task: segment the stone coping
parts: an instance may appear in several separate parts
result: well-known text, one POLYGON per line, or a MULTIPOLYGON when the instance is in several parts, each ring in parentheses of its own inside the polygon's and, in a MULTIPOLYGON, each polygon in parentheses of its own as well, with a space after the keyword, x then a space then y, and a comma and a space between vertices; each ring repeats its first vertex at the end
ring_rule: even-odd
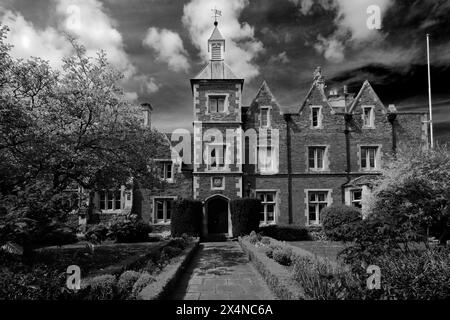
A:
MULTIPOLYGON (((248 255, 250 260, 264 279, 271 290, 280 300, 307 300, 309 299, 304 292, 303 288, 293 281, 292 276, 287 268, 284 267, 268 257, 256 247, 246 240, 239 236, 239 242, 244 252, 248 255)), ((271 244, 273 239, 275 244, 276 240, 271 238, 271 244)))
POLYGON ((199 238, 195 238, 193 242, 186 248, 183 251, 180 255, 174 258, 172 262, 163 269, 163 271, 156 276, 156 280, 147 286, 138 294, 137 299, 140 300, 158 300, 167 299, 174 291, 177 283, 199 246, 199 238))

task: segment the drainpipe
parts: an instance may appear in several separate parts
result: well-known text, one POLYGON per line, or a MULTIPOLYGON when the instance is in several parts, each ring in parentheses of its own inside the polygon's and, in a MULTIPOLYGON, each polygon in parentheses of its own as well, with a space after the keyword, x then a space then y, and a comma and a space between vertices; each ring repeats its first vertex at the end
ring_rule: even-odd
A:
POLYGON ((287 144, 286 142, 287 154, 287 158, 288 190, 288 223, 291 224, 293 223, 292 202, 292 177, 291 172, 292 174, 291 159, 291 141, 290 126, 291 116, 288 114, 284 114, 284 118, 286 122, 286 138, 287 144))
POLYGON ((351 178, 350 176, 351 168, 351 161, 350 138, 350 134, 349 123, 352 119, 352 114, 346 113, 344 117, 345 119, 345 131, 344 129, 346 144, 346 167, 347 165, 346 172, 346 183, 344 183, 341 187, 342 191, 341 192, 342 199, 342 203, 345 203, 345 185, 350 182, 351 178))

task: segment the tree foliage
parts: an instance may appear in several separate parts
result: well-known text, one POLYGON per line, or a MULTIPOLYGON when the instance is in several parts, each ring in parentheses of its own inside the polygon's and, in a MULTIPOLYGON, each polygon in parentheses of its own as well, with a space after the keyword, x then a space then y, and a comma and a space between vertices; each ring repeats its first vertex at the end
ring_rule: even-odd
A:
POLYGON ((123 90, 119 85, 123 76, 109 64, 105 52, 99 52, 96 57, 88 57, 85 48, 74 39, 69 39, 73 48, 73 54, 63 59, 63 70, 53 70, 47 61, 37 58, 18 60, 10 56, 11 46, 6 43, 8 28, 4 26, 0 29, 0 205, 10 213, 33 214, 41 218, 71 211, 70 207, 60 207, 64 203, 71 203, 63 190, 72 185, 93 189, 118 186, 129 183, 131 177, 142 185, 155 183, 152 159, 157 149, 166 143, 166 138, 156 131, 142 126, 140 108, 126 100, 123 90))

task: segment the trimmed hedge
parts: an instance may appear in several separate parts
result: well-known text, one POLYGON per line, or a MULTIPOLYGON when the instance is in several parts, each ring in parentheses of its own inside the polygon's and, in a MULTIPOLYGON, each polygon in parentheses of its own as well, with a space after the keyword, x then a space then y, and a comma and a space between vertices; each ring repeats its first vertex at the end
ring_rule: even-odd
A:
POLYGON ((271 225, 260 228, 262 235, 266 236, 282 241, 302 241, 311 240, 309 233, 307 228, 299 226, 291 225, 271 225))
POLYGON ((355 236, 355 223, 358 223, 362 220, 361 211, 357 208, 351 206, 343 205, 333 205, 323 209, 321 212, 323 229, 328 239, 335 241, 350 241, 354 240, 355 236))
POLYGON ((253 231, 257 231, 259 229, 261 208, 262 208, 261 202, 259 199, 247 198, 237 199, 231 201, 230 204, 232 227, 233 236, 236 237, 249 234, 253 231))
POLYGON ((148 224, 140 220, 125 220, 123 221, 118 221, 111 225, 110 231, 111 233, 111 237, 116 239, 116 242, 121 243, 126 243, 147 242, 149 239, 149 234, 152 230, 152 227, 148 224))
POLYGON ((203 206, 201 201, 194 200, 188 199, 182 199, 174 201, 174 211, 171 218, 171 235, 174 237, 178 237, 184 234, 191 236, 198 236, 201 234, 202 224, 203 206))

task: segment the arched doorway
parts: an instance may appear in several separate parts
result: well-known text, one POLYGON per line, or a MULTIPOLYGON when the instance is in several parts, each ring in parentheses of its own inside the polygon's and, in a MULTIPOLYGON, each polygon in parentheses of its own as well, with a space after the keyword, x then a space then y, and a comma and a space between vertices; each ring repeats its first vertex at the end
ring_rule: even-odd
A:
POLYGON ((229 232, 229 228, 228 224, 229 216, 228 199, 222 196, 216 196, 211 198, 206 202, 207 222, 208 234, 224 234, 229 232))

